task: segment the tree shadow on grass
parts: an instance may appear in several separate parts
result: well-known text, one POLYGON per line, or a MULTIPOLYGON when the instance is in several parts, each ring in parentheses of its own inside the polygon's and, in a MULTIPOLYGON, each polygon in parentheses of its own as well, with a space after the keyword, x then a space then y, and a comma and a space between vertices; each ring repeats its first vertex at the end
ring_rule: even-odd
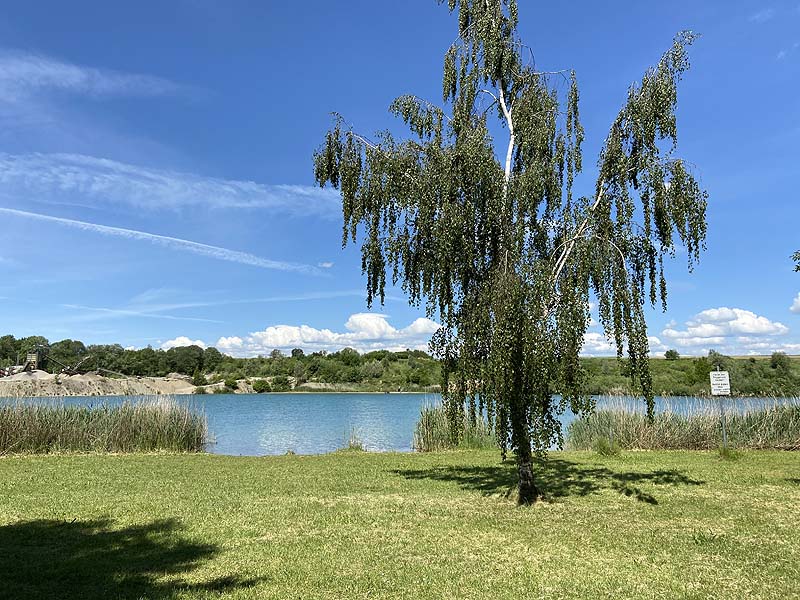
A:
MULTIPOLYGON (((588 466, 561 459, 550 458, 537 461, 534 470, 535 481, 545 499, 555 499, 573 496, 585 496, 609 489, 649 504, 659 504, 653 495, 642 490, 636 484, 673 485, 703 485, 704 481, 694 480, 676 470, 659 470, 648 472, 617 472, 604 467, 588 466)), ((428 479, 454 482, 464 489, 490 495, 512 496, 516 492, 517 476, 516 466, 511 460, 498 466, 482 467, 438 467, 421 470, 397 470, 393 472, 409 479, 428 479)))
POLYGON ((18 600, 39 599, 132 600, 141 598, 154 599, 172 598, 180 591, 196 591, 200 593, 223 592, 254 585, 257 580, 246 580, 235 577, 220 578, 200 584, 187 584, 180 578, 217 554, 219 549, 214 545, 190 541, 182 536, 180 524, 174 519, 154 521, 145 525, 116 529, 108 518, 88 521, 65 521, 47 520, 25 521, 0 527, 0 597, 18 600))

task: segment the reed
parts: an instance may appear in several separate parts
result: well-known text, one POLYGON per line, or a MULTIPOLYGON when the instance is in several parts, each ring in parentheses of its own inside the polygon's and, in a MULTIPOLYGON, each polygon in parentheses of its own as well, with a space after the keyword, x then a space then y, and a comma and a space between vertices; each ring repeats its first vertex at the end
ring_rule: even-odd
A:
POLYGON ((487 422, 483 419, 478 419, 474 426, 466 417, 460 428, 457 442, 453 441, 450 428, 444 408, 440 405, 422 406, 419 419, 415 426, 412 445, 415 450, 421 452, 429 452, 453 449, 484 449, 497 447, 496 437, 487 422))
POLYGON ((158 397, 112 406, 88 406, 66 405, 62 402, 31 403, 19 400, 0 405, 0 454, 74 452, 113 452, 124 453, 162 451, 179 452, 201 452, 208 437, 206 416, 194 412, 187 406, 167 397, 158 397))
POLYGON ((345 435, 344 445, 338 451, 363 452, 367 450, 358 430, 354 427, 351 427, 349 434, 345 435))
MULTIPOLYGON (((592 449, 601 437, 623 449, 671 450, 675 449, 698 450, 713 450, 719 447, 722 439, 720 406, 718 402, 701 399, 672 399, 662 402, 652 422, 648 421, 643 409, 626 399, 600 399, 595 413, 572 422, 568 427, 566 444, 569 449, 592 449)), ((726 406, 726 427, 730 446, 739 448, 799 450, 800 446, 800 398, 778 399, 724 400, 726 406)))

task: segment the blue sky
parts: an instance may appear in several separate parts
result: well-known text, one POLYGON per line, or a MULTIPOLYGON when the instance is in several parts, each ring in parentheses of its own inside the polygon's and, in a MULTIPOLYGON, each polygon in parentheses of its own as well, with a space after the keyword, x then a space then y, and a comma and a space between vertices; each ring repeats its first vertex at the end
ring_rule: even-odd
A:
MULTIPOLYGON (((408 92, 438 101, 443 53, 455 36, 455 19, 432 0, 286 3, 186 0, 171 2, 29 2, 5 6, 0 23, 0 332, 139 347, 201 342, 237 355, 267 354, 273 347, 310 349, 423 347, 436 326, 394 290, 384 306, 367 313, 358 247, 341 248, 341 220, 336 192, 314 188, 311 158, 330 123, 330 111, 340 111, 364 133, 397 126, 386 110, 393 97, 408 92)), ((793 273, 789 255, 800 247, 797 184, 800 132, 800 2, 786 2, 624 2, 520 3, 521 36, 533 47, 539 69, 575 68, 582 90, 581 112, 587 134, 585 163, 591 165, 628 88, 669 45, 676 31, 692 28, 703 36, 692 49, 692 67, 679 90, 680 155, 692 163, 710 195, 708 249, 691 275, 680 255, 670 267, 670 311, 648 315, 654 353, 672 347, 689 356, 712 348, 732 354, 800 352, 800 274, 793 273)), ((602 333, 594 326, 587 337, 586 354, 608 354, 602 333)), ((591 167, 577 182, 587 191, 593 187, 591 167)))

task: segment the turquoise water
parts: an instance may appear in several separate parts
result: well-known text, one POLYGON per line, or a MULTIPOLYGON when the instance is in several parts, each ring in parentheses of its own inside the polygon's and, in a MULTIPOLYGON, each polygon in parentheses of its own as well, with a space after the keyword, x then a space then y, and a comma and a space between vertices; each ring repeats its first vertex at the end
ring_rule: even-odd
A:
MULTIPOLYGON (((314 454, 330 452, 345 446, 352 431, 369 451, 411 451, 414 427, 423 406, 440 403, 442 398, 437 394, 278 394, 272 394, 200 395, 176 396, 177 400, 206 415, 211 436, 215 441, 206 447, 209 452, 230 455, 276 455, 292 451, 298 454, 314 454)), ((656 397, 656 410, 683 413, 719 411, 719 400, 695 398, 662 398, 656 397)), ((798 399, 737 398, 724 400, 728 411, 742 411, 762 408, 777 403, 797 403, 798 399)), ((136 401, 137 397, 68 397, 57 400, 45 398, 34 401, 62 401, 67 404, 94 405, 136 401)), ((597 407, 644 411, 644 404, 639 398, 598 398, 597 407)), ((560 418, 566 434, 566 426, 576 417, 568 411, 560 418)))
MULTIPOLYGON (((209 452, 230 455, 267 455, 284 454, 290 450, 298 454, 315 454, 329 452, 344 447, 353 431, 369 451, 412 451, 413 430, 422 406, 441 402, 439 394, 305 394, 276 394, 224 394, 175 396, 178 401, 187 403, 194 409, 206 415, 211 436, 216 441, 206 447, 209 452)), ((65 397, 63 403, 86 405, 113 404, 136 399, 129 397, 65 397)))

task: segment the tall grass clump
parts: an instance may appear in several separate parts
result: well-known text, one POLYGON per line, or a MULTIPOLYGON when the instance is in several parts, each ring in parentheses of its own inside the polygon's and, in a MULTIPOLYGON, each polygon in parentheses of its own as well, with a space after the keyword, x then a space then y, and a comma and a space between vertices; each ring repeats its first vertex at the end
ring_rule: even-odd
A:
POLYGON ((355 427, 352 427, 348 435, 345 436, 344 445, 338 451, 361 452, 367 451, 365 445, 358 431, 355 427))
POLYGON ((458 442, 454 442, 451 435, 451 431, 444 408, 440 404, 421 407, 419 419, 415 426, 412 445, 415 450, 422 452, 429 452, 459 448, 464 449, 480 449, 497 448, 496 438, 488 423, 482 418, 478 418, 474 426, 466 415, 460 429, 458 442))
MULTIPOLYGON (((693 404, 681 403, 673 400, 666 404, 654 417, 652 422, 648 421, 644 413, 621 401, 617 403, 607 401, 599 404, 597 412, 570 423, 567 434, 567 447, 573 449, 592 449, 600 438, 611 439, 623 449, 643 449, 666 450, 674 449, 715 450, 721 445, 721 415, 718 403, 697 401, 693 404)), ((737 448, 800 450, 800 404, 797 399, 779 400, 762 399, 750 401, 727 401, 726 424, 729 443, 737 448)))
POLYGON ((127 402, 117 405, 81 406, 58 403, 29 403, 20 401, 0 405, 0 454, 17 453, 88 452, 115 452, 124 453, 162 451, 181 452, 201 452, 208 437, 206 418, 171 398, 148 399, 133 403, 127 402))

